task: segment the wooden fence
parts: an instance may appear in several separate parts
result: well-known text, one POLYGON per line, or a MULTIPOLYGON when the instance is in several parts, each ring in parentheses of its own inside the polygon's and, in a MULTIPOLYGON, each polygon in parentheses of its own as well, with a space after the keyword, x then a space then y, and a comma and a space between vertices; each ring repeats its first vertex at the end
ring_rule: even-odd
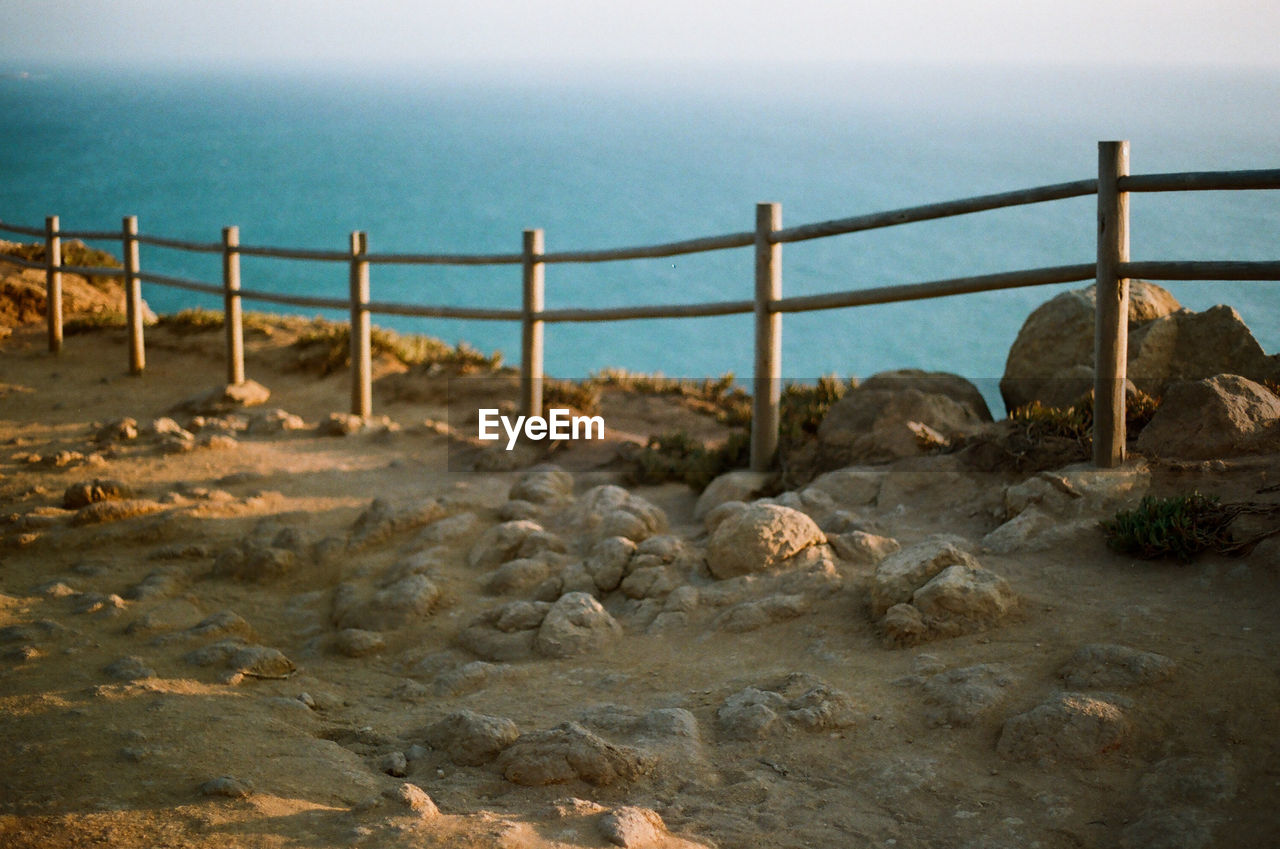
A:
POLYGON ((49 350, 57 353, 62 345, 61 273, 122 277, 125 289, 130 373, 140 376, 145 369, 141 282, 223 296, 225 308, 228 382, 245 380, 241 302, 245 300, 351 311, 352 413, 368 418, 372 413, 370 313, 521 322, 521 408, 526 415, 541 414, 545 323, 693 317, 753 313, 755 318, 751 466, 761 471, 771 464, 777 449, 781 379, 781 320, 784 313, 851 307, 1096 279, 1094 464, 1104 468, 1122 464, 1125 453, 1124 389, 1127 355, 1128 280, 1280 280, 1280 261, 1132 262, 1129 249, 1129 193, 1142 192, 1279 189, 1280 169, 1129 175, 1129 142, 1100 141, 1098 178, 881 212, 783 229, 778 203, 757 204, 754 230, 670 243, 621 249, 545 252, 543 230, 525 230, 520 254, 370 254, 365 232, 352 232, 348 251, 301 250, 240 245, 238 227, 224 227, 221 242, 204 243, 140 234, 136 217, 125 217, 120 231, 61 231, 58 216, 48 216, 43 229, 0 223, 0 231, 45 238, 45 262, 0 257, 5 262, 46 271, 49 350), (787 298, 782 296, 782 244, 1093 194, 1099 201, 1096 262, 787 298), (544 305, 545 265, 559 263, 590 263, 664 257, 753 246, 755 252, 755 282, 753 299, 690 304, 547 310, 544 305), (519 310, 423 305, 371 301, 370 265, 521 265, 523 297, 519 310), (349 296, 347 300, 286 294, 241 288, 240 256, 341 262, 349 264, 349 296), (223 256, 223 280, 219 286, 142 271, 139 257, 141 244, 223 256), (123 269, 84 268, 61 264, 61 238, 122 241, 123 269))

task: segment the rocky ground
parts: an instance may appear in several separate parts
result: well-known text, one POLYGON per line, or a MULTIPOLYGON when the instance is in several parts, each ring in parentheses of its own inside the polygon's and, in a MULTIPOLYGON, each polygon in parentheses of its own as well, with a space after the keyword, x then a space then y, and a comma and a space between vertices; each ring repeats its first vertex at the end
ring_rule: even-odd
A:
POLYGON ((1199 461, 1132 461, 1121 471, 979 472, 949 453, 831 471, 800 490, 755 500, 760 478, 740 472, 718 480, 701 498, 681 484, 623 489, 613 457, 618 444, 679 420, 712 434, 715 424, 661 398, 606 398, 612 442, 563 450, 549 466, 465 472, 476 452, 448 428, 443 390, 406 391, 395 366, 381 363, 372 426, 329 417, 348 397, 344 373, 321 379, 292 369, 279 338, 252 335, 248 370, 271 397, 222 397, 221 335, 150 330, 148 374, 132 379, 118 330, 71 337, 61 357, 46 354, 38 327, 20 326, 0 345, 0 495, 5 515, 0 562, 0 841, 5 846, 528 846, 1263 847, 1280 837, 1280 548, 1272 538, 1239 559, 1206 554, 1191 564, 1140 561, 1108 551, 1096 522, 1147 493, 1210 492, 1229 500, 1279 501, 1280 455, 1199 461))

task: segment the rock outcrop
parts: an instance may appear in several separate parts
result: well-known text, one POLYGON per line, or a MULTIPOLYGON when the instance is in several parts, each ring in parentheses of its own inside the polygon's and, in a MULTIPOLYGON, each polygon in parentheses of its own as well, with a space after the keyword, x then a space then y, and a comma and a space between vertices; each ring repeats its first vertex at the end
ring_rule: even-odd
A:
POLYGON ((1280 449, 1280 399, 1265 387, 1237 375, 1219 374, 1206 379, 1177 383, 1170 388, 1156 414, 1138 437, 1136 448, 1146 455, 1187 459, 1212 459, 1280 449))
POLYGON ((878 463, 919 455, 972 431, 992 418, 978 390, 968 381, 956 375, 910 371, 898 371, 875 375, 847 394, 830 408, 818 429, 817 471, 864 463, 878 463))
POLYGON ((797 510, 773 504, 754 503, 746 506, 721 521, 712 535, 707 550, 707 562, 712 575, 721 579, 771 570, 808 547, 824 543, 826 537, 809 516, 797 510))
MULTIPOLYGON (((1139 280, 1130 283, 1128 367, 1127 376, 1137 389, 1159 397, 1176 381, 1203 379, 1221 373, 1240 374, 1255 380, 1280 379, 1280 356, 1267 356, 1235 310, 1222 304, 1199 313, 1183 308, 1166 289, 1139 280)), ((1035 401, 1054 407, 1067 407, 1092 389, 1094 361, 1095 286, 1060 294, 1031 312, 1010 349, 1000 390, 1008 410, 1035 401)))

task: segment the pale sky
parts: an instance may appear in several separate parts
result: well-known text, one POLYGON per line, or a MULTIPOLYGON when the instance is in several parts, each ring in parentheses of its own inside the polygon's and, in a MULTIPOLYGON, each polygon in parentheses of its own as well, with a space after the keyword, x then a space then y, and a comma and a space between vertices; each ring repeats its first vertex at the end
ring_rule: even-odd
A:
POLYGON ((257 63, 416 65, 460 63, 734 62, 761 66, 802 62, 885 62, 1214 65, 1280 68, 1280 2, 1269 0, 855 0, 626 0, 361 0, 0 0, 0 72, 48 59, 100 62, 257 63))

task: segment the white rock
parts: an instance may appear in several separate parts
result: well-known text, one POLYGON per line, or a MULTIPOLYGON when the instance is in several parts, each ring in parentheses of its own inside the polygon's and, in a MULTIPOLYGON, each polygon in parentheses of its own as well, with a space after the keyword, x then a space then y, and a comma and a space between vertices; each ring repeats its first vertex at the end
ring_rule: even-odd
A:
POLYGON ((873 618, 878 619, 893 605, 910 601, 914 592, 933 577, 949 566, 960 564, 977 567, 979 562, 956 544, 961 541, 955 538, 939 537, 909 546, 887 556, 877 565, 871 589, 871 612, 873 618))
POLYGON ((750 502, 768 479, 768 473, 745 470, 734 470, 721 475, 710 482, 699 497, 695 506, 694 519, 702 522, 713 509, 729 501, 750 502))
POLYGON ((825 536, 811 518, 797 510, 770 504, 755 503, 725 518, 713 533, 707 549, 707 562, 712 575, 721 579, 771 570, 808 547, 825 543, 825 536))
POLYGON ((563 596, 551 606, 541 624, 534 642, 535 649, 543 655, 560 658, 578 655, 599 650, 622 636, 622 628, 595 598, 585 593, 572 592, 563 596))

